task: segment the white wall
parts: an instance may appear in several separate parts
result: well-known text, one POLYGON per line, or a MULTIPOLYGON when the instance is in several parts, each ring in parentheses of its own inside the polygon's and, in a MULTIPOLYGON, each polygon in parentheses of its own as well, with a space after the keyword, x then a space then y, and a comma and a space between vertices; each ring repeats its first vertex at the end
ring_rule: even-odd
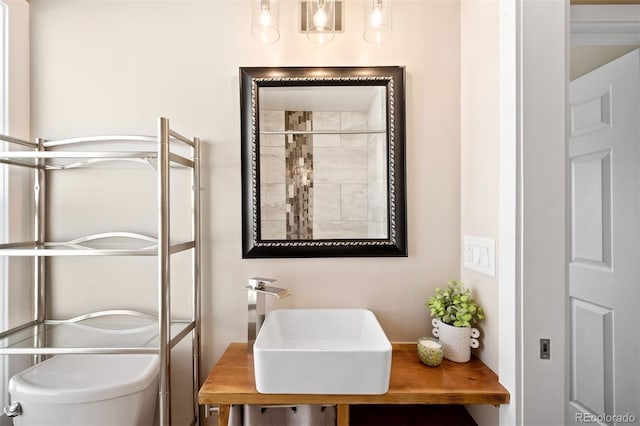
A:
MULTIPOLYGON (((498 241, 499 233, 499 126, 500 122, 499 99, 499 16, 499 1, 473 0, 462 0, 461 5, 461 212, 461 239, 466 235, 488 238, 498 241)), ((465 268, 462 261, 460 278, 473 292, 474 297, 486 311, 486 318, 476 326, 481 332, 481 347, 473 352, 497 373, 499 365, 498 352, 499 345, 498 332, 498 277, 493 277, 465 268)), ((498 409, 490 406, 467 407, 479 424, 492 425, 498 424, 498 409)))
MULTIPOLYGON (((379 46, 363 41, 362 2, 346 2, 346 32, 327 45, 315 45, 295 31, 295 1, 286 2, 281 9, 281 39, 276 45, 262 45, 251 39, 249 1, 78 1, 32 0, 32 135, 54 138, 84 134, 117 133, 154 133, 156 116, 167 115, 178 130, 203 139, 203 371, 208 372, 229 342, 246 340, 246 298, 244 286, 251 275, 278 277, 280 286, 292 289, 294 295, 277 304, 281 307, 365 307, 373 310, 392 341, 413 341, 429 332, 428 311, 422 304, 438 285, 460 274, 460 120, 460 35, 458 2, 409 0, 394 3, 394 32, 390 40, 379 46), (240 136, 238 66, 403 65, 407 66, 407 179, 409 258, 241 260, 240 136)), ((51 308, 59 316, 101 305, 116 305, 113 285, 122 284, 134 305, 144 304, 151 287, 136 285, 147 278, 142 272, 133 278, 113 262, 114 278, 105 283, 98 281, 89 263, 69 278, 76 265, 58 264, 53 285, 64 289, 51 308), (91 287, 90 293, 73 289, 91 287)), ((57 179, 54 202, 62 211, 52 222, 59 236, 72 235, 79 219, 74 210, 82 206, 70 203, 78 191, 85 186, 87 201, 98 204, 106 214, 92 221, 101 228, 114 218, 126 227, 119 211, 142 218, 149 210, 149 199, 136 190, 124 206, 113 206, 104 200, 107 195, 91 192, 92 185, 108 179, 115 186, 131 186, 137 172, 101 175, 92 181, 76 178, 57 179)), ((137 227, 153 229, 153 223, 137 227)))

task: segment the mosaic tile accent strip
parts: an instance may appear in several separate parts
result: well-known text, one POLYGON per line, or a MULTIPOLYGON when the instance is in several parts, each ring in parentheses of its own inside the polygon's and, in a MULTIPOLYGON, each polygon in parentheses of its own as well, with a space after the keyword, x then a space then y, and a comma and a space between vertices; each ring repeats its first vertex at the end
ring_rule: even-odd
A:
MULTIPOLYGON (((286 201, 286 240, 313 240, 313 136, 309 134, 293 134, 288 136, 285 145, 286 201)), ((312 111, 285 111, 285 131, 312 131, 312 111)))

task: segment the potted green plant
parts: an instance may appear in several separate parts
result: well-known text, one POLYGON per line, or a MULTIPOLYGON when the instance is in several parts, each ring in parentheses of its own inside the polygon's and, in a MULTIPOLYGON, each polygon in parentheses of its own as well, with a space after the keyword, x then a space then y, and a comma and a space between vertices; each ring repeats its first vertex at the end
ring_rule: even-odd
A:
POLYGON ((436 294, 430 297, 425 304, 429 309, 432 317, 433 335, 439 338, 443 346, 445 358, 456 362, 469 362, 472 347, 478 347, 479 331, 471 326, 484 319, 484 312, 481 306, 472 298, 470 290, 464 287, 464 283, 450 279, 444 289, 436 288, 436 294))

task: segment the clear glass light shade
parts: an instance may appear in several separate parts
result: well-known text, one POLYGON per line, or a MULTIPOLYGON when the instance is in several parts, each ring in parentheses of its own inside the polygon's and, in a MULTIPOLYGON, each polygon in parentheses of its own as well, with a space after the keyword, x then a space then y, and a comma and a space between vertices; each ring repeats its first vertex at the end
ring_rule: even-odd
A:
POLYGON ((252 24, 251 33, 253 38, 261 42, 267 44, 277 42, 280 36, 279 29, 279 7, 277 0, 252 0, 252 24))
POLYGON ((366 0, 365 5, 365 29, 364 36, 365 40, 374 43, 381 43, 390 37, 391 33, 391 2, 388 0, 366 0))
POLYGON ((335 0, 307 0, 302 2, 303 6, 306 7, 306 31, 308 39, 317 43, 325 43, 333 39, 335 35, 335 0))

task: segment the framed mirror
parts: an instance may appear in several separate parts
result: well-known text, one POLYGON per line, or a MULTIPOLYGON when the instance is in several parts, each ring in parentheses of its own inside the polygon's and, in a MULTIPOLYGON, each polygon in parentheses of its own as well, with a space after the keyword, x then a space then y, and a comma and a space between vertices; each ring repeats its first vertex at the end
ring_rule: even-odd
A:
POLYGON ((240 67, 242 155, 242 202, 243 258, 370 256, 407 256, 406 224, 405 157, 405 67, 387 66, 383 67, 240 67))

